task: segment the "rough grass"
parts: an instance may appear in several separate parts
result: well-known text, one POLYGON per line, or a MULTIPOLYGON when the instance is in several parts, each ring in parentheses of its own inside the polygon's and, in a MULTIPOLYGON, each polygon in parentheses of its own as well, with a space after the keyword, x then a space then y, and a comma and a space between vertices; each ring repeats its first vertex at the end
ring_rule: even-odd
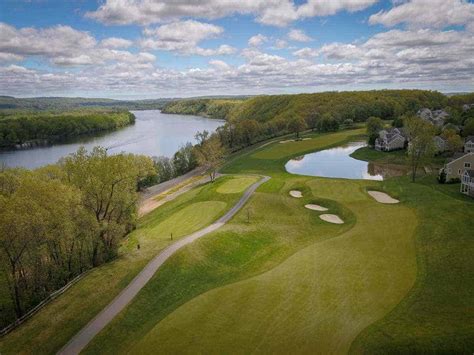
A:
POLYGON ((180 196, 175 200, 165 204, 158 209, 145 216, 140 220, 139 227, 124 240, 118 259, 93 270, 63 295, 51 303, 23 325, 0 340, 0 354, 20 353, 51 354, 59 349, 120 292, 146 264, 150 259, 172 242, 169 235, 172 231, 174 240, 200 229, 216 220, 240 198, 241 194, 216 194, 216 189, 232 180, 233 176, 226 176, 218 179, 215 183, 202 186, 180 196), (141 248, 137 250, 138 242, 141 248))

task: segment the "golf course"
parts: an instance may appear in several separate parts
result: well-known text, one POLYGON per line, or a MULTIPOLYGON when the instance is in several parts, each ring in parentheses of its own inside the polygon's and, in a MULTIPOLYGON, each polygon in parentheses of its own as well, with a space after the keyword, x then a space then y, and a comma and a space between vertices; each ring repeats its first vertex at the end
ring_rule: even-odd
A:
MULTIPOLYGON (((233 217, 218 229, 181 248, 171 255, 131 301, 82 351, 87 354, 282 353, 344 354, 349 353, 471 353, 474 348, 474 294, 473 259, 474 201, 460 194, 458 185, 437 185, 435 173, 420 175, 414 184, 407 175, 382 181, 328 178, 290 174, 284 168, 289 159, 363 139, 365 129, 357 128, 328 133, 305 132, 303 140, 289 141, 282 144, 275 140, 252 146, 230 156, 220 170, 221 176, 215 181, 195 187, 140 218, 138 227, 123 240, 118 257, 113 261, 93 269, 62 295, 50 303, 30 319, 0 340, 0 354, 53 354, 61 349, 123 290, 156 255, 181 239, 214 223, 227 213, 262 176, 268 176, 233 217), (367 191, 383 192, 400 202, 385 204, 377 201, 367 191), (342 223, 328 223, 321 214, 336 215, 342 223), (304 206, 324 206, 324 211, 304 206)), ((361 160, 404 165, 405 159, 401 153, 381 153, 362 148, 351 156, 361 160)))

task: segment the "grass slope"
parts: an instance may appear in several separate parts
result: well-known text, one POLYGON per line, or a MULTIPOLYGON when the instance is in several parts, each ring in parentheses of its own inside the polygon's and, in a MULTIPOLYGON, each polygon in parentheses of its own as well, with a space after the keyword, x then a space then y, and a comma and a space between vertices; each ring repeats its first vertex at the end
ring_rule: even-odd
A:
POLYGON ((63 295, 48 305, 30 320, 20 327, 0 340, 0 354, 21 353, 50 354, 58 350, 77 332, 115 297, 133 278, 146 264, 150 259, 171 243, 170 234, 172 232, 174 241, 185 235, 200 229, 210 224, 226 212, 240 197, 242 193, 226 194, 217 194, 215 190, 233 180, 233 176, 226 176, 218 179, 214 184, 209 184, 195 189, 162 206, 141 219, 137 230, 130 234, 123 244, 120 251, 120 257, 116 260, 93 270, 63 295), (138 242, 142 248, 137 250, 138 242))

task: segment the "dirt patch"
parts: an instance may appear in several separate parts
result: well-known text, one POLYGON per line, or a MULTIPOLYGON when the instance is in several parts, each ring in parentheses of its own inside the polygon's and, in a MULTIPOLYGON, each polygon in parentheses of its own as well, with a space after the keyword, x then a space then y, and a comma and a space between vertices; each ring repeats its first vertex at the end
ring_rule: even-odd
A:
POLYGON ((332 214, 323 214, 319 216, 320 218, 321 219, 327 222, 337 224, 343 224, 344 222, 339 216, 332 214))
POLYGON ((387 194, 383 192, 377 191, 368 191, 368 194, 376 200, 377 202, 387 204, 395 204, 401 202, 398 200, 393 198, 387 194))
POLYGON ((290 196, 291 196, 295 198, 302 198, 303 196, 301 192, 301 191, 296 190, 292 190, 289 192, 290 196))
POLYGON ((307 204, 306 203, 305 208, 312 210, 319 211, 327 211, 328 209, 328 208, 315 204, 307 204))

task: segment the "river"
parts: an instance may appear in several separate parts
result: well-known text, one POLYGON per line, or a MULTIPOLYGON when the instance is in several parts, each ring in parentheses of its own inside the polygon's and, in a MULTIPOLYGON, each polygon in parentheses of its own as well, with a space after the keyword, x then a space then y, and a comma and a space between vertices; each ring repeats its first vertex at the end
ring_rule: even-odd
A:
POLYGON ((170 157, 184 144, 188 142, 195 143, 194 136, 196 132, 206 130, 210 132, 223 125, 225 121, 188 115, 164 114, 157 110, 147 110, 145 111, 133 111, 136 117, 135 124, 123 128, 116 131, 108 132, 97 135, 84 137, 68 142, 49 146, 23 150, 5 151, 0 152, 0 163, 4 163, 9 167, 16 167, 35 168, 57 162, 60 158, 76 151, 81 145, 89 150, 96 146, 106 147, 111 154, 123 152, 153 156, 166 156, 170 157))

